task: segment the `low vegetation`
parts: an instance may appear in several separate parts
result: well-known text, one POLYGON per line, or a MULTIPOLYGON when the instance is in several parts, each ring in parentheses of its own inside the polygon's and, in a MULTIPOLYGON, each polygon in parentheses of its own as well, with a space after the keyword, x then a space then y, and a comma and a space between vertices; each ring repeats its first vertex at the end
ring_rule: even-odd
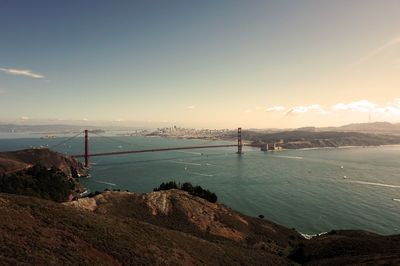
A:
POLYGON ((204 199, 212 203, 214 203, 218 200, 216 194, 206 189, 204 189, 200 186, 193 186, 191 183, 187 182, 183 183, 182 186, 179 182, 178 184, 174 181, 164 183, 164 181, 158 188, 154 188, 154 191, 168 190, 173 189, 179 189, 185 191, 194 196, 196 196, 204 199))
POLYGON ((23 195, 33 196, 60 202, 67 201, 71 193, 79 188, 77 186, 77 181, 71 178, 68 178, 66 174, 60 170, 54 167, 49 169, 39 164, 37 164, 32 167, 18 172, 0 175, 0 192, 23 195))

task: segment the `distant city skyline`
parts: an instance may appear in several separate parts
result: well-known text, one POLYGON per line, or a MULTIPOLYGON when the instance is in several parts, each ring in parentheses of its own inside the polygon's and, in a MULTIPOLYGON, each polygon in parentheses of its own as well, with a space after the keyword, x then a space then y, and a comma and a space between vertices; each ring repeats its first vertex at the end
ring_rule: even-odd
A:
POLYGON ((175 125, 200 128, 291 128, 307 126, 332 126, 379 121, 400 122, 400 1, 390 0, 381 1, 365 0, 335 1, 163 1, 45 1, 2 0, 0 4, 0 123, 98 124, 128 126, 175 125))

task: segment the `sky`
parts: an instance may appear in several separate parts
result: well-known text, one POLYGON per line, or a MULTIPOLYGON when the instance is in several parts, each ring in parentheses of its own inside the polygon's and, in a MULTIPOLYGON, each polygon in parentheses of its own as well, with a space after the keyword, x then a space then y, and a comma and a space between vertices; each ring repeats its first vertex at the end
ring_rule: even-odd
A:
POLYGON ((0 0, 0 123, 72 123, 132 125, 173 125, 202 128, 290 128, 306 126, 329 126, 378 121, 400 122, 400 0, 367 0, 239 1, 233 0, 203 1, 144 1, 34 0, 0 0))

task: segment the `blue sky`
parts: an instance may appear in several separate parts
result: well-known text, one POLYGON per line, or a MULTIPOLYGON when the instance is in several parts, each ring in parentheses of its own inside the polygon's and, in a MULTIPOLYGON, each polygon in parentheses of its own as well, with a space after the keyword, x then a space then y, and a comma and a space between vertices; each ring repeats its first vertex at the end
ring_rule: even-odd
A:
POLYGON ((199 127, 292 127, 310 125, 337 125, 352 122, 365 122, 369 119, 400 122, 400 74, 400 1, 160 1, 39 1, 0 0, 0 121, 23 121, 27 123, 81 120, 91 123, 98 121, 116 121, 122 124, 133 124, 142 122, 174 124, 199 127))

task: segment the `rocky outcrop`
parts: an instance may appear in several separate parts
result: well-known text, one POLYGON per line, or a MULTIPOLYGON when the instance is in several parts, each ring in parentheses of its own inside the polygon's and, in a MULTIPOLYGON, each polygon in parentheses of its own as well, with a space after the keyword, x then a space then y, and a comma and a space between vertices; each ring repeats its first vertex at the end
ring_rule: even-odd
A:
POLYGON ((117 217, 121 219, 136 219, 160 227, 190 234, 214 243, 220 243, 224 241, 231 241, 249 249, 264 252, 265 256, 270 255, 289 259, 291 263, 297 263, 311 265, 336 265, 359 264, 379 264, 396 265, 400 263, 400 236, 384 236, 362 231, 335 231, 307 240, 295 231, 266 220, 243 215, 219 203, 211 203, 201 198, 196 197, 177 189, 145 193, 115 192, 105 192, 94 197, 81 199, 65 204, 75 209, 108 217, 117 217))
POLYGON ((122 218, 135 218, 159 226, 170 229, 182 231, 197 236, 212 240, 221 239, 226 239, 261 249, 267 250, 273 254, 282 254, 295 245, 299 241, 303 239, 301 235, 295 231, 262 219, 246 216, 235 211, 219 203, 212 203, 204 199, 191 195, 187 192, 176 189, 171 190, 143 193, 121 192, 105 192, 90 198, 84 198, 64 204, 80 209, 100 214, 115 216, 122 218))
MULTIPOLYGON (((137 218, 120 217, 110 214, 82 210, 37 198, 0 193, 0 264, 5 265, 292 265, 291 261, 284 256, 276 255, 264 250, 246 246, 231 240, 214 241, 179 231, 157 226, 137 218)), ((100 202, 98 208, 111 202, 101 202, 113 193, 106 193, 106 197, 99 197, 95 200, 100 202)))

